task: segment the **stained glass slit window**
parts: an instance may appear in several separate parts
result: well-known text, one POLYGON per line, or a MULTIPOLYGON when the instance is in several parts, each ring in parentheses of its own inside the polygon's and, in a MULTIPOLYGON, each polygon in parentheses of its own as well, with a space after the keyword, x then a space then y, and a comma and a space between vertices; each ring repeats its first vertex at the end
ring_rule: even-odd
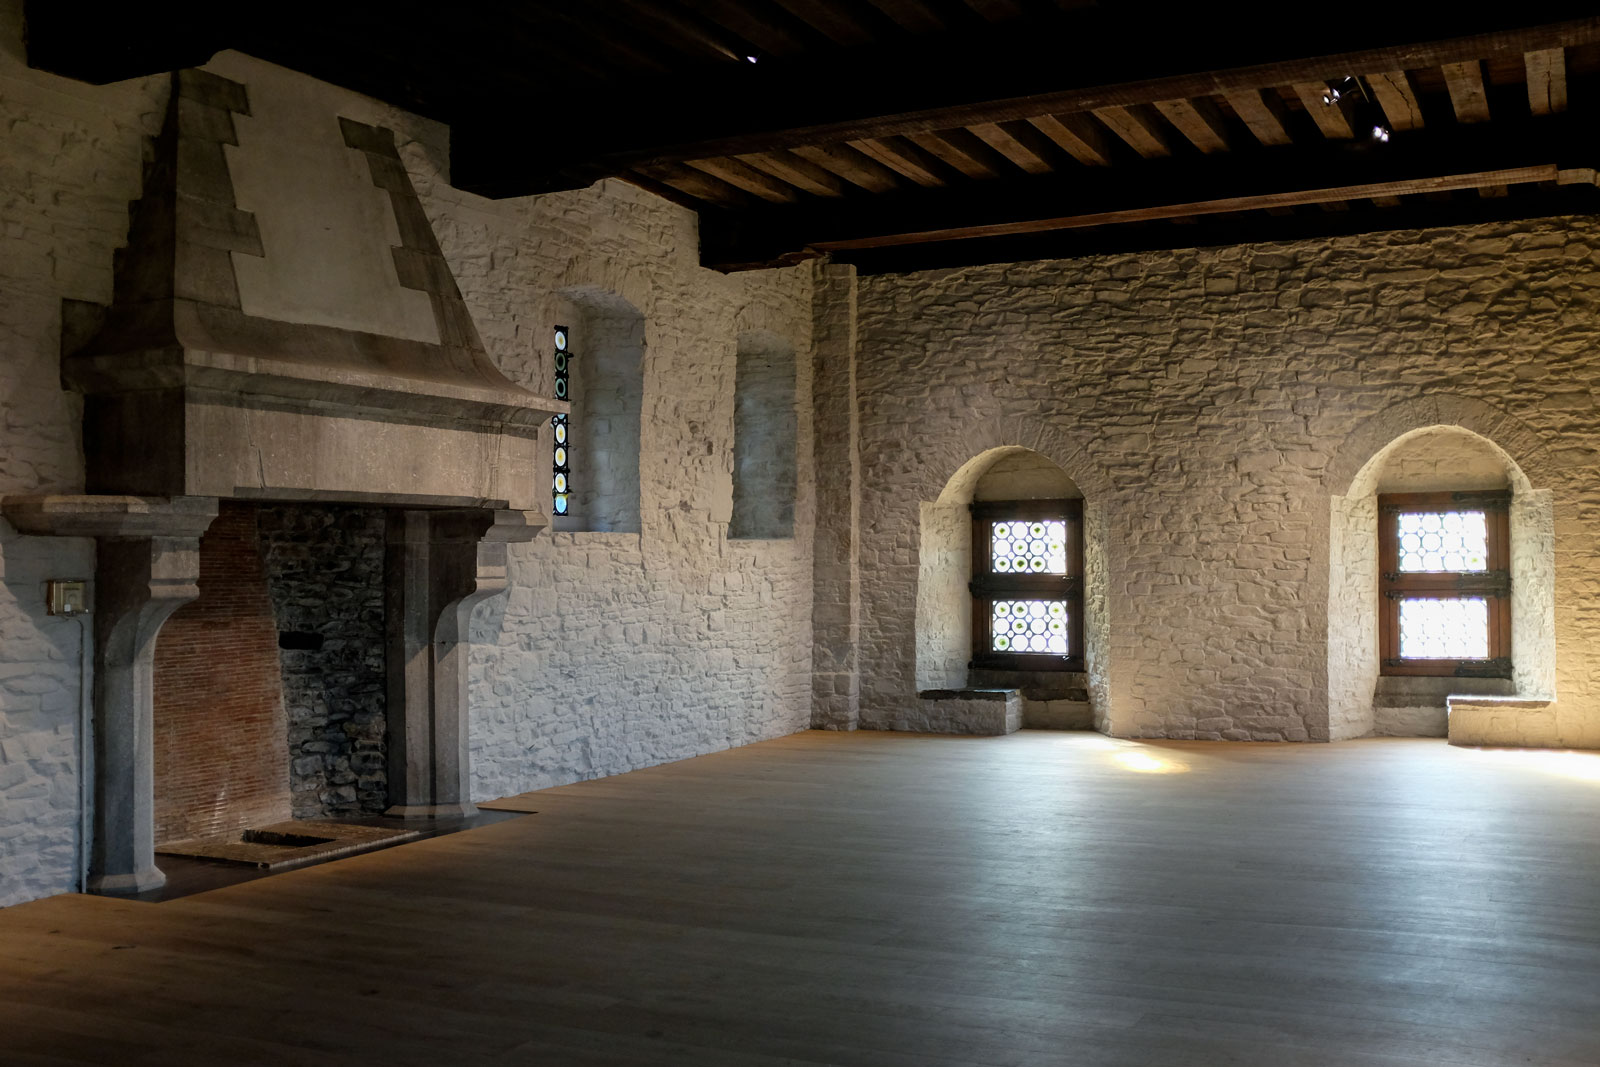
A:
MULTIPOLYGON (((553 513, 558 516, 568 516, 572 491, 571 476, 571 449, 569 416, 558 413, 551 420, 554 441, 552 486, 553 496, 553 513)), ((569 333, 566 327, 557 325, 554 332, 555 399, 571 403, 570 364, 572 357, 569 347, 569 333)))
POLYGON ((1393 675, 1454 675, 1510 677, 1510 650, 1509 494, 1503 491, 1471 492, 1380 495, 1380 615, 1381 673, 1393 675))

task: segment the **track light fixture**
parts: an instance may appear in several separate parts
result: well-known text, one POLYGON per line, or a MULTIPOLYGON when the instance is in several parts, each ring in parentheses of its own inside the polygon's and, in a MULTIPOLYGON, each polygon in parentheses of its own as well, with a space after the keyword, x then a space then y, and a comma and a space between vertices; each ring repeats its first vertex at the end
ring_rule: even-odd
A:
POLYGON ((1338 106, 1347 111, 1354 129, 1367 129, 1369 138, 1373 143, 1384 144, 1389 142, 1393 132, 1380 107, 1376 104, 1364 83, 1354 76, 1348 76, 1326 84, 1322 99, 1323 106, 1338 106))
POLYGON ((1335 106, 1342 100, 1365 95, 1363 86, 1355 77, 1347 77, 1328 83, 1322 97, 1322 101, 1325 106, 1335 106))

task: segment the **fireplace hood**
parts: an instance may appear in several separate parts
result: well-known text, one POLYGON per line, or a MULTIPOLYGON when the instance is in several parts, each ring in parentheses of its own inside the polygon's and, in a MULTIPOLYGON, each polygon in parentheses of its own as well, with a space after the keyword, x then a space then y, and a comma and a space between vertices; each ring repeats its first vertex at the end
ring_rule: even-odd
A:
POLYGON ((267 89, 254 102, 245 83, 196 69, 174 73, 168 109, 132 213, 128 245, 118 253, 110 308, 68 300, 63 313, 63 382, 84 394, 87 491, 92 494, 358 502, 405 507, 478 507, 541 512, 546 480, 536 475, 538 426, 567 406, 516 386, 493 365, 480 338, 388 129, 340 116, 331 104, 267 64, 258 64, 267 89))

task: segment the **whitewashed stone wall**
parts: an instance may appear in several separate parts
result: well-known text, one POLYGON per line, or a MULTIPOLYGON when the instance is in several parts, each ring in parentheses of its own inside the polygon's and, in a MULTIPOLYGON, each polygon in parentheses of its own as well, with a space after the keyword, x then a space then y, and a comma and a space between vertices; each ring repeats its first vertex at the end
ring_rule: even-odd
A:
MULTIPOLYGON (((373 101, 322 86, 349 118, 391 127, 489 350, 511 376, 549 394, 550 333, 562 296, 586 288, 624 298, 645 316, 640 533, 550 533, 513 550, 510 593, 481 608, 473 623, 472 742, 478 800, 681 758, 803 729, 810 714, 810 597, 812 500, 809 358, 802 356, 797 384, 799 465, 794 539, 730 542, 735 347, 741 331, 765 331, 810 354, 810 273, 801 269, 727 277, 699 268, 693 214, 619 182, 537 199, 489 202, 452 189, 445 176, 448 130, 373 101)), ((110 302, 113 251, 126 240, 129 202, 139 196, 144 140, 159 130, 167 93, 162 77, 95 88, 26 69, 21 48, 21 0, 0 0, 0 493, 82 489, 80 405, 59 387, 59 316, 62 297, 110 302)), ((92 542, 22 537, 0 521, 0 906, 74 888, 77 809, 78 623, 45 617, 40 597, 44 578, 92 574, 92 542)), ((207 68, 244 81, 264 70, 252 60, 225 52, 207 68)), ((526 475, 547 486, 547 467, 526 475)))
MULTIPOLYGON (((142 141, 158 129, 165 93, 151 81, 95 89, 25 70, 21 45, 21 3, 7 0, 0 4, 0 494, 82 485, 78 400, 59 388, 59 302, 65 297, 108 302, 111 296, 112 252, 127 236, 127 202, 139 194, 142 141)), ((50 577, 89 577, 93 570, 93 542, 22 537, 0 519, 0 906, 74 887, 77 846, 80 623, 44 615, 43 582, 50 577)))
POLYGON ((1461 426, 1501 447, 1553 501, 1555 691, 1562 706, 1590 709, 1564 743, 1600 744, 1594 646, 1600 635, 1596 553, 1597 453, 1595 387, 1600 384, 1600 225, 1579 217, 1281 244, 969 268, 861 278, 858 299, 862 453, 862 721, 898 714, 914 699, 917 655, 915 613, 920 513, 964 463, 989 448, 1024 445, 1057 462, 1085 492, 1091 574, 1104 570, 1104 598, 1090 585, 1091 621, 1108 629, 1104 659, 1090 663, 1090 686, 1105 728, 1119 735, 1318 741, 1350 727, 1329 719, 1330 669, 1328 635, 1331 498, 1344 496, 1361 465, 1402 434, 1434 426, 1461 426))

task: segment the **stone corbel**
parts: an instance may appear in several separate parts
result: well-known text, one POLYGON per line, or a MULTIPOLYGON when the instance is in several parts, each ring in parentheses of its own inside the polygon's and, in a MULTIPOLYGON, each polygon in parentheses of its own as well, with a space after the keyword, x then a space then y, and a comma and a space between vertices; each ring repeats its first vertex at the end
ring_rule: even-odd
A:
POLYGON ((153 654, 158 631, 175 610, 199 596, 199 539, 218 512, 216 498, 28 495, 6 497, 0 505, 7 520, 23 534, 96 537, 97 553, 94 605, 94 735, 95 757, 94 828, 88 885, 89 891, 109 895, 133 895, 159 887, 166 879, 154 863, 154 805, 153 654))
POLYGON ((388 769, 390 815, 411 818, 472 815, 477 811, 471 801, 468 704, 469 625, 473 608, 507 587, 507 544, 531 540, 543 527, 542 517, 532 512, 480 509, 398 510, 390 512, 387 549, 388 769))

